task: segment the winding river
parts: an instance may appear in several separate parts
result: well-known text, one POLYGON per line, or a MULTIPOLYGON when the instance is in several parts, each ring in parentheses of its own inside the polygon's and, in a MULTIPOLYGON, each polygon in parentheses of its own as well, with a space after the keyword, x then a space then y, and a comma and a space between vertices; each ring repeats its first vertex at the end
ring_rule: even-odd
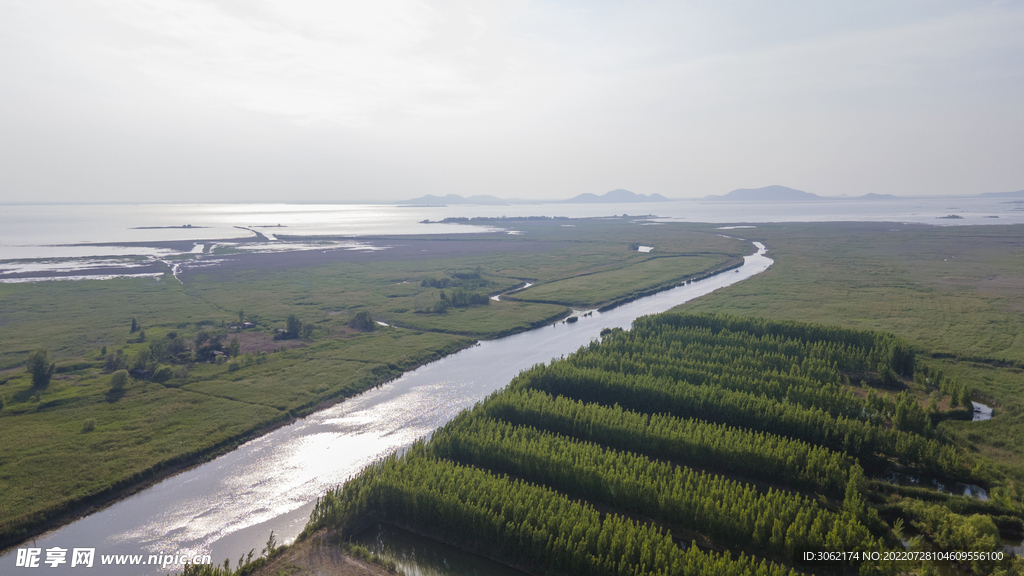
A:
MULTIPOLYGON (((101 555, 142 554, 144 563, 149 554, 210 554, 216 564, 229 557, 233 567, 239 556, 254 548, 258 555, 273 529, 279 543, 291 542, 304 527, 316 498, 383 455, 409 445, 506 384, 522 370, 572 352, 596 338, 605 327, 629 328, 635 317, 660 312, 763 272, 773 263, 762 244, 755 242, 758 252, 746 258, 742 267, 649 296, 603 313, 595 311, 573 323, 562 322, 501 339, 486 341, 413 371, 389 383, 252 440, 232 452, 170 478, 94 514, 21 545, 45 548, 75 548, 96 548, 96 566, 104 575, 163 575, 182 566, 99 566, 101 555)), ((32 570, 15 567, 15 549, 0 557, 3 574, 32 570)), ((65 564, 55 569, 40 563, 46 574, 79 574, 83 569, 65 564)))

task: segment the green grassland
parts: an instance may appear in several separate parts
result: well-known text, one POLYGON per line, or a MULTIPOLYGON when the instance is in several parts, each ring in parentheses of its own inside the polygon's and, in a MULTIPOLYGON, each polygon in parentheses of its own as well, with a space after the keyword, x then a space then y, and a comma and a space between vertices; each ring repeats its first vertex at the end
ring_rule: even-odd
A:
MULTIPOLYGON (((601 292, 610 300, 630 295, 637 287, 629 269, 657 268, 653 281, 684 276, 750 252, 749 244, 683 225, 643 225, 630 219, 503 221, 524 234, 450 235, 451 256, 366 258, 358 261, 327 262, 315 259, 267 270, 255 259, 250 264, 207 268, 185 275, 184 285, 173 278, 0 284, 0 439, 0 545, 6 545, 180 469, 210 458, 274 426, 388 380, 405 371, 471 344, 476 339, 511 333, 565 316, 576 296, 571 282, 549 292, 552 303, 490 301, 487 306, 453 307, 443 314, 424 311, 439 300, 441 290, 421 285, 425 279, 448 279, 463 283, 469 291, 487 295, 506 291, 528 280, 540 286, 589 273, 595 280, 608 273, 601 292), (182 341, 191 350, 200 335, 240 340, 240 355, 225 362, 163 360, 145 367, 169 366, 171 376, 159 382, 144 374, 131 379, 123 391, 112 390, 105 357, 120 351, 130 365, 162 342, 182 341), (30 351, 47 348, 58 369, 47 387, 35 388, 24 366, 30 351), (312 330, 307 338, 275 340, 291 314, 312 330), (358 312, 392 325, 370 333, 355 330, 347 324, 358 312), (227 328, 241 313, 257 327, 239 332, 227 328), (634 244, 654 245, 655 254, 638 253, 634 244), (134 317, 146 335, 128 330, 134 317), (477 269, 480 278, 458 279, 477 269)), ((396 237, 381 240, 394 245, 437 238, 396 237)))
POLYGON ((1005 473, 1024 481, 1024 325, 1024 226, 929 227, 891 223, 836 223, 814 224, 789 223, 764 225, 743 232, 747 238, 764 242, 776 264, 764 273, 681 306, 679 310, 723 312, 835 324, 853 328, 887 330, 905 337, 916 347, 923 362, 965 383, 978 397, 994 400, 997 416, 988 422, 944 422, 941 428, 973 450, 992 458, 1005 473))
POLYGON ((635 285, 637 292, 675 285, 689 277, 698 276, 701 272, 723 265, 727 260, 719 256, 675 256, 649 259, 637 263, 603 272, 587 273, 562 280, 531 287, 515 294, 515 300, 530 302, 547 302, 560 301, 579 307, 596 306, 614 299, 622 292, 622 285, 635 285))

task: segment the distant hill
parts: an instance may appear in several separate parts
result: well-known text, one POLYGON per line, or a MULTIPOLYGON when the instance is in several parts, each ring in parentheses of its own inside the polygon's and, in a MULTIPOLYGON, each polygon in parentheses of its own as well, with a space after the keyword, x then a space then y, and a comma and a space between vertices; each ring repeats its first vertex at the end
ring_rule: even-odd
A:
POLYGON ((587 193, 581 194, 565 201, 567 203, 629 203, 658 202, 669 201, 666 197, 656 193, 651 195, 637 194, 627 190, 621 189, 616 189, 599 196, 591 193, 587 193))
POLYGON ((1007 192, 992 192, 979 194, 980 197, 1024 197, 1024 189, 1019 191, 1007 192))
POLYGON ((850 199, 857 200, 883 201, 894 200, 898 199, 897 197, 891 194, 883 194, 869 193, 858 197, 854 197, 850 199))
POLYGON ((790 201, 810 201, 822 199, 818 195, 778 185, 774 185, 756 189, 736 189, 724 195, 710 195, 703 198, 707 200, 730 201, 765 202, 790 201))
POLYGON ((508 205, 510 202, 494 196, 486 195, 475 195, 467 198, 456 194, 449 194, 444 196, 428 195, 408 200, 397 202, 399 204, 424 205, 443 205, 460 204, 483 205, 508 205))

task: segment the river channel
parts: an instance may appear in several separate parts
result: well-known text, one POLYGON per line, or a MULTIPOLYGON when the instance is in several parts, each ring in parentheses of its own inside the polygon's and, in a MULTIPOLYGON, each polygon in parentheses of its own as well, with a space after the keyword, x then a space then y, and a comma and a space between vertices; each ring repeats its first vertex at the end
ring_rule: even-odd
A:
MULTIPOLYGON (((70 550, 74 548, 96 548, 96 566, 109 575, 163 575, 182 566, 98 566, 102 555, 143 555, 143 563, 150 554, 210 554, 215 564, 229 557, 233 567, 239 556, 254 548, 258 555, 273 529, 279 543, 290 543, 304 527, 316 498, 382 456, 410 445, 506 384, 522 370, 572 352, 598 338, 602 328, 628 328, 636 317, 659 312, 761 273, 773 263, 762 244, 754 242, 759 252, 746 258, 741 267, 649 296, 602 313, 595 311, 573 323, 562 322, 504 338, 487 341, 412 371, 389 383, 311 415, 247 443, 228 454, 167 479, 105 509, 21 545, 44 549, 58 547, 70 550)), ((30 568, 16 568, 15 549, 0 557, 0 573, 29 573, 30 568)), ((83 569, 65 564, 54 569, 40 563, 46 574, 79 574, 83 569)))

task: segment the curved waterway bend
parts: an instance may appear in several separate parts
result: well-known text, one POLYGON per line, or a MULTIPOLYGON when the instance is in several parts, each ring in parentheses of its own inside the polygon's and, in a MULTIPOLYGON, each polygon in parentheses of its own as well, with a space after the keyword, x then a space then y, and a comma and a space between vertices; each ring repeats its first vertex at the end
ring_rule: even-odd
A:
MULTIPOLYGON (((754 242, 759 252, 746 258, 742 267, 649 296, 602 313, 596 311, 574 323, 559 323, 501 339, 486 341, 408 373, 396 380, 264 435, 217 459, 167 479, 105 509, 36 539, 31 547, 96 548, 96 565, 104 554, 142 554, 144 563, 150 554, 211 554, 215 564, 229 557, 233 566, 239 556, 254 548, 258 554, 273 529, 278 542, 291 542, 304 527, 316 498, 385 454, 410 445, 506 384, 522 370, 572 352, 598 338, 603 327, 629 328, 635 317, 659 312, 761 273, 773 263, 762 244, 754 242)), ((102 572, 114 575, 165 574, 182 566, 106 566, 102 572)), ((0 567, 15 566, 14 549, 0 558, 0 567)), ((66 564, 46 573, 77 573, 66 564)))

